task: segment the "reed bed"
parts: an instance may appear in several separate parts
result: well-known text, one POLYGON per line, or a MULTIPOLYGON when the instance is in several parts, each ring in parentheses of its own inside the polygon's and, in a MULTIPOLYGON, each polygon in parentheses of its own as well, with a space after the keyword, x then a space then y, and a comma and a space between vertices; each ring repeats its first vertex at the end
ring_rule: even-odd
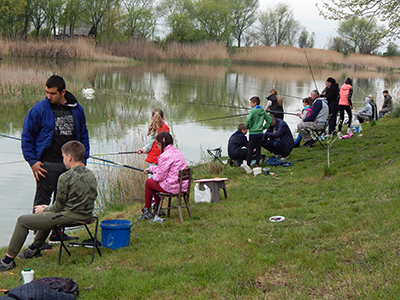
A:
POLYGON ((127 57, 135 59, 142 60, 156 59, 156 60, 164 58, 163 51, 153 43, 147 41, 143 39, 133 39, 128 42, 121 44, 116 44, 109 46, 104 46, 103 48, 113 55, 115 55, 123 57, 127 57))
POLYGON ((231 60, 239 62, 254 62, 275 63, 280 65, 284 64, 293 65, 302 65, 300 66, 308 65, 307 56, 311 66, 323 67, 329 64, 341 64, 343 60, 343 55, 337 52, 328 50, 312 49, 302 49, 289 46, 278 46, 276 47, 254 47, 242 49, 239 50, 231 56, 231 60), (306 58, 305 51, 307 55, 306 58))
POLYGON ((50 58, 54 59, 58 58, 67 59, 73 59, 106 60, 119 61, 121 58, 113 56, 104 49, 96 46, 95 42, 91 40, 81 39, 73 39, 67 40, 60 41, 56 40, 34 41, 24 41, 20 40, 16 41, 10 41, 0 49, 4 50, 3 55, 7 54, 11 56, 22 57, 31 57, 50 58))
POLYGON ((400 67, 400 64, 394 65, 393 64, 393 59, 386 57, 381 57, 377 56, 354 53, 344 57, 343 64, 345 66, 356 68, 369 68, 372 70, 378 68, 392 68, 392 67, 396 68, 400 67))
POLYGON ((225 46, 216 42, 206 41, 196 44, 184 44, 175 42, 168 45, 166 50, 165 57, 170 59, 175 58, 187 60, 195 59, 196 60, 229 60, 229 55, 225 46))

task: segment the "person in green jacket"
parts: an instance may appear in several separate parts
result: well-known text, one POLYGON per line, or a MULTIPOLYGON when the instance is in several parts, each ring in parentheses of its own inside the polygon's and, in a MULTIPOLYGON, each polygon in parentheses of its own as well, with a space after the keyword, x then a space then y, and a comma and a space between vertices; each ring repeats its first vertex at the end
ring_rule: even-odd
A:
POLYGON ((252 108, 248 116, 245 123, 245 128, 249 130, 249 140, 247 158, 247 165, 250 166, 252 161, 253 153, 255 152, 256 163, 255 166, 259 166, 261 153, 261 147, 263 136, 264 130, 268 128, 271 124, 273 120, 267 113, 260 105, 260 98, 257 96, 255 96, 250 99, 250 105, 252 108))
POLYGON ((35 206, 35 213, 31 214, 21 215, 18 219, 5 256, 0 262, 0 271, 7 271, 13 269, 16 265, 13 259, 17 256, 22 259, 26 259, 41 256, 39 249, 55 225, 68 225, 76 221, 82 221, 87 222, 91 221, 95 200, 97 196, 97 182, 94 173, 86 168, 82 161, 85 154, 85 146, 80 142, 73 139, 62 146, 63 163, 68 170, 60 175, 57 184, 58 187, 55 202, 51 205, 39 205, 35 206), (26 249, 22 253, 18 254, 30 230, 37 230, 33 243, 26 249))

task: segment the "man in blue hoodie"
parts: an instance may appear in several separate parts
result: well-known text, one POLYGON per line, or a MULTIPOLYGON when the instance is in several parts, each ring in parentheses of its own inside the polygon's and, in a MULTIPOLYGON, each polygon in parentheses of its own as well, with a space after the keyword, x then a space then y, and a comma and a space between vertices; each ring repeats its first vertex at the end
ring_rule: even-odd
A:
MULTIPOLYGON (((66 87, 64 79, 58 75, 53 75, 46 81, 46 98, 35 105, 28 113, 24 121, 21 146, 24 158, 29 163, 36 181, 36 191, 34 201, 34 206, 43 205, 50 205, 52 194, 57 192, 57 181, 59 176, 67 170, 63 162, 61 147, 67 142, 71 140, 78 140, 85 146, 85 154, 83 162, 86 164, 89 154, 89 139, 85 115, 83 109, 76 99, 70 92, 66 91, 66 87)), ((53 234, 50 237, 50 242, 57 242, 57 235, 53 234)), ((64 234, 64 240, 73 239, 64 234)))
POLYGON ((294 147, 294 143, 293 136, 288 125, 284 120, 276 118, 274 115, 270 114, 273 120, 270 126, 264 134, 262 143, 262 147, 278 156, 283 159, 287 158, 293 149, 294 147))

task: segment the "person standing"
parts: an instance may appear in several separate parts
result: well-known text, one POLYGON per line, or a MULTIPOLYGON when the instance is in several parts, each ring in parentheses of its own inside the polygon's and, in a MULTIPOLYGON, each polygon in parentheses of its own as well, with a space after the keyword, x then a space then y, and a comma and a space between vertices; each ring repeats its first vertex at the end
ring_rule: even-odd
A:
POLYGON ((385 90, 383 91, 384 101, 382 108, 379 112, 379 118, 381 118, 386 114, 392 110, 393 103, 392 98, 392 96, 387 92, 389 91, 385 90))
POLYGON ((245 128, 249 130, 249 139, 247 159, 247 166, 250 167, 252 160, 253 155, 255 152, 255 159, 256 161, 255 166, 258 167, 260 162, 261 150, 261 145, 263 137, 263 131, 269 127, 272 123, 272 119, 260 105, 260 98, 257 96, 255 96, 250 99, 250 103, 251 109, 246 119, 245 124, 245 128))
MULTIPOLYGON (((61 147, 67 142, 73 140, 78 140, 85 146, 85 152, 83 160, 84 165, 89 157, 89 138, 84 111, 76 99, 70 92, 66 91, 66 85, 64 79, 57 75, 50 76, 46 83, 46 98, 32 107, 25 118, 21 138, 21 147, 24 158, 29 164, 36 180, 36 191, 34 199, 34 206, 43 205, 50 205, 52 196, 54 201, 57 190, 57 181, 60 175, 67 170, 63 162, 61 147)), ((59 242, 57 236, 54 232, 50 237, 50 242, 59 242)), ((77 239, 64 234, 63 235, 64 240, 77 239)))
POLYGON ((276 118, 281 119, 283 120, 284 116, 284 114, 282 100, 276 89, 272 89, 270 90, 270 94, 266 99, 268 100, 267 105, 265 108, 266 111, 274 114, 276 118))
POLYGON ((321 96, 325 96, 328 102, 329 109, 329 113, 331 116, 329 120, 328 133, 329 134, 330 134, 334 133, 336 127, 337 117, 337 116, 339 109, 338 103, 339 99, 339 87, 334 78, 330 77, 326 79, 326 87, 323 92, 321 96))
POLYGON ((338 134, 337 132, 338 137, 341 137, 342 126, 344 121, 344 112, 346 111, 347 114, 349 119, 348 124, 348 133, 351 133, 352 111, 353 107, 351 99, 352 99, 353 90, 352 83, 352 79, 347 77, 344 83, 341 87, 339 93, 339 112, 340 118, 338 128, 338 134))

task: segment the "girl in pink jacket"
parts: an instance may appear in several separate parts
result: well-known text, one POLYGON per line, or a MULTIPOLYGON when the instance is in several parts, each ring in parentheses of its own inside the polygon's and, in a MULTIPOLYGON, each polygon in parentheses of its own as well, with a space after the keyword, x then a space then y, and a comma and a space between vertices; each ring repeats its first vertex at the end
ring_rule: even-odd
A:
MULTIPOLYGON (((145 173, 152 172, 153 174, 152 178, 147 179, 145 185, 145 204, 142 210, 143 214, 139 219, 149 219, 154 217, 157 213, 160 201, 160 197, 156 196, 158 192, 173 193, 179 193, 179 187, 178 176, 180 170, 187 168, 186 162, 181 152, 173 146, 173 137, 167 132, 160 132, 156 138, 156 146, 160 149, 161 153, 158 158, 158 165, 151 166, 143 171, 145 173), (153 207, 154 212, 151 211, 151 204, 153 196, 155 203, 153 207)), ((187 191, 188 182, 183 182, 183 190, 187 191)), ((165 213, 161 210, 159 215, 165 215, 165 213)))
POLYGON ((338 135, 340 138, 341 134, 342 126, 344 119, 344 112, 345 110, 348 115, 349 120, 348 127, 348 131, 350 130, 352 119, 352 113, 351 109, 353 108, 351 100, 353 92, 352 82, 352 78, 348 78, 344 81, 346 82, 341 86, 339 94, 339 109, 340 119, 338 127, 338 135))

